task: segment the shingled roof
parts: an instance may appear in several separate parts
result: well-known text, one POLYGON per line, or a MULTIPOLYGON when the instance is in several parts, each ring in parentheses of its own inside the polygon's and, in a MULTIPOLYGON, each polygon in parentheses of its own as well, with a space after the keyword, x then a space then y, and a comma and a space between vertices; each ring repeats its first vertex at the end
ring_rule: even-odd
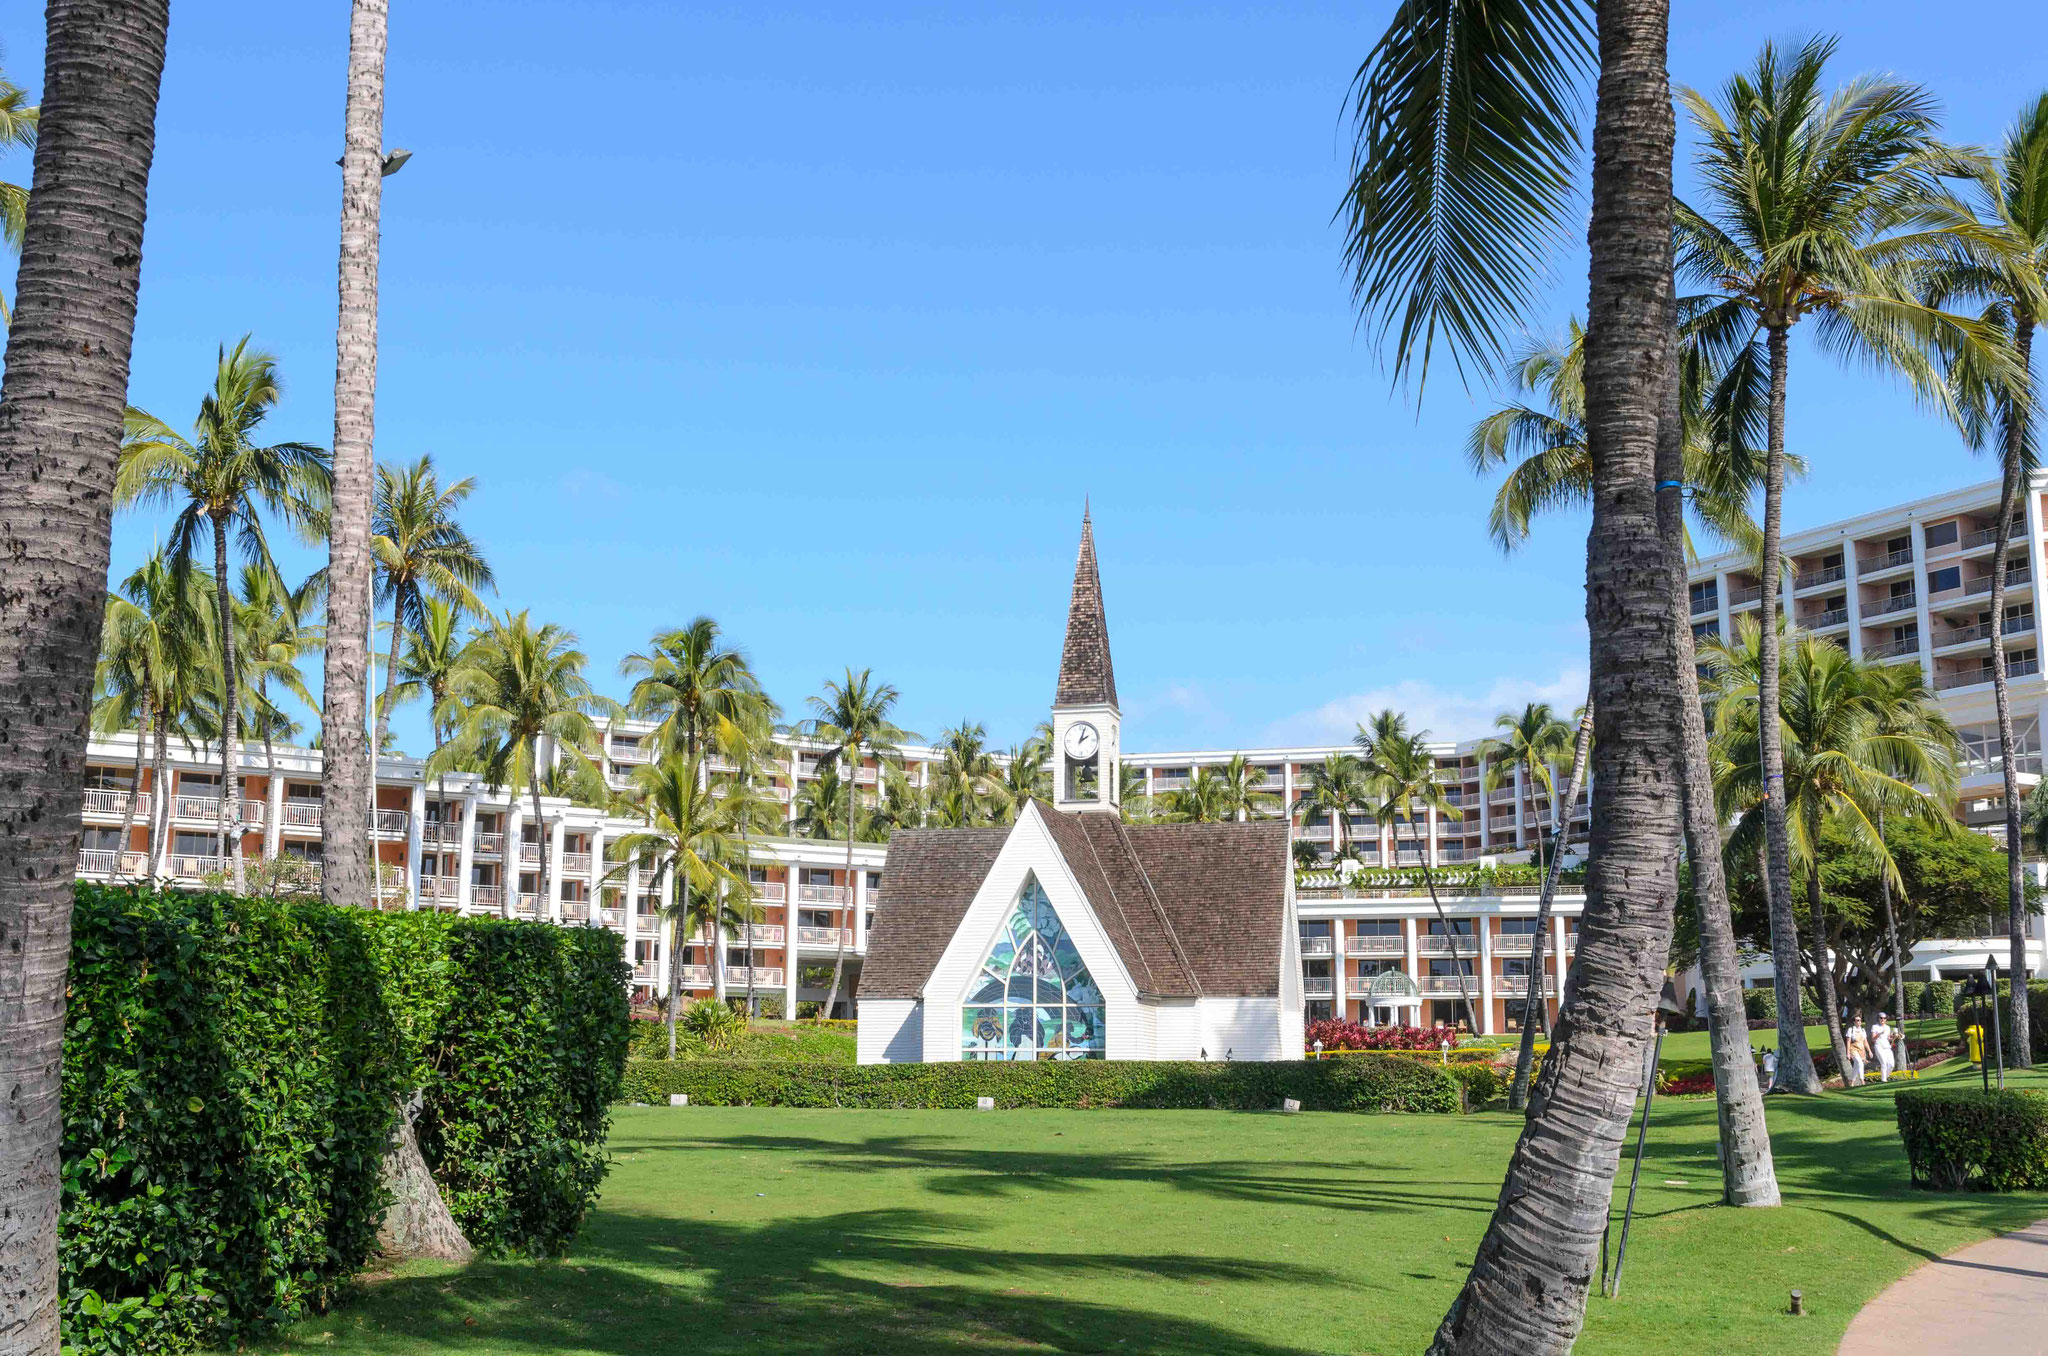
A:
MULTIPOLYGON (((1111 815, 1059 812, 1037 803, 1049 833, 1142 995, 1155 998, 1277 996, 1290 858, 1283 822, 1127 826, 1111 815)), ((893 835, 858 992, 872 998, 917 998, 946 948, 1013 828, 903 831, 893 835)))
POLYGON ((1088 514, 1085 510, 1060 669, 1054 701, 1055 706, 1118 704, 1092 528, 1088 514))

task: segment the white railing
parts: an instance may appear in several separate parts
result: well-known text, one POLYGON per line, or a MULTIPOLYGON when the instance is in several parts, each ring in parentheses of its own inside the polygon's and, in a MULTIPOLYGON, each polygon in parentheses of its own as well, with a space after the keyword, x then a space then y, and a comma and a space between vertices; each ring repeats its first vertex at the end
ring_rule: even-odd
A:
POLYGON ((409 811, 394 809, 376 809, 373 816, 373 828, 378 835, 401 837, 408 833, 410 821, 409 811))
POLYGON ((1305 976, 1303 980, 1304 997, 1311 999, 1329 999, 1335 997, 1335 988, 1334 979, 1329 976, 1305 976))
POLYGON ((516 897, 513 916, 525 918, 539 918, 545 911, 545 901, 538 893, 528 892, 520 892, 516 897))
POLYGON ((645 746, 613 743, 608 750, 609 756, 614 762, 640 764, 651 762, 651 752, 645 746))
POLYGON ((216 855, 173 854, 165 859, 170 873, 181 878, 197 878, 230 869, 231 864, 226 858, 216 855))
POLYGON ((1296 832, 1296 837, 1310 842, 1330 842, 1333 838, 1333 830, 1330 824, 1316 825, 1304 825, 1299 827, 1296 832))
POLYGON ((851 946, 854 939, 851 928, 835 928, 804 925, 797 928, 798 945, 836 947, 842 945, 851 946))
POLYGON ((696 964, 685 964, 679 967, 681 985, 685 988, 712 988, 713 982, 711 966, 696 964))
POLYGON ((1304 936, 1299 939, 1302 957, 1318 958, 1333 956, 1333 939, 1327 935, 1304 936))
MULTIPOLYGON (((120 817, 127 813, 130 792, 126 790, 114 790, 91 788, 84 791, 84 811, 88 814, 120 817)), ((145 791, 136 796, 136 816, 144 820, 150 815, 151 795, 145 791)))
POLYGON ((519 847, 519 861, 523 864, 530 864, 537 865, 541 858, 541 846, 538 841, 522 840, 519 847))
POLYGON ((1886 570, 1909 564, 1914 559, 1911 547, 1875 556, 1857 558, 1857 567, 1860 574, 1886 570))
POLYGON ((1877 617, 1915 610, 1917 606, 1917 594, 1910 591, 1894 596, 1888 597, 1868 606, 1864 610, 1866 617, 1877 617))
POLYGON ((423 846, 439 846, 460 847, 463 828, 459 820, 428 820, 423 822, 421 835, 423 846))
MULTIPOLYGON (((1991 593, 1993 581, 1990 575, 1970 581, 1965 586, 1966 595, 1987 595, 1991 593)), ((2010 589, 2016 586, 2024 586, 2031 582, 2031 570, 2023 568, 2016 570, 2009 570, 2006 579, 2006 587, 2010 589)))
MULTIPOLYGON (((757 949, 765 947, 779 946, 784 942, 784 925, 757 923, 752 926, 752 936, 753 944, 757 949)), ((746 943, 745 928, 735 928, 730 939, 732 945, 744 947, 746 943)))
POLYGON ((1795 590, 1802 590, 1844 580, 1846 576, 1845 566, 1837 565, 1800 573, 1795 576, 1795 590))
POLYGON ((1837 608, 1817 613, 1808 618, 1804 624, 1809 630, 1821 630, 1847 624, 1848 614, 1846 608, 1837 608))
POLYGON ((221 799, 217 796, 176 794, 172 797, 173 817, 188 819, 218 820, 221 808, 221 799))
POLYGON ((460 879, 454 876, 436 875, 421 875, 418 880, 417 894, 422 899, 458 899, 460 891, 460 879))
POLYGON ((644 985, 651 985, 658 982, 658 967, 652 962, 636 962, 633 967, 632 974, 633 983, 644 985))
POLYGON ((729 966, 727 973, 729 986, 746 987, 751 973, 751 982, 757 987, 780 987, 783 982, 783 969, 779 967, 754 967, 750 970, 745 966, 729 966))
POLYGON ((146 853, 133 851, 123 852, 111 849, 80 849, 78 861, 79 874, 96 875, 113 875, 118 870, 124 875, 139 876, 147 870, 148 861, 146 853))
POLYGON ((287 800, 281 806, 280 823, 287 828, 317 828, 321 826, 323 805, 320 801, 287 800))
POLYGON ((1495 996, 1516 997, 1524 996, 1528 993, 1530 977, 1525 975, 1510 976, 1497 974, 1491 977, 1491 986, 1495 996))
POLYGON ((1729 605, 1731 609, 1745 607, 1759 602, 1762 597, 1761 585, 1732 589, 1729 593, 1729 605))
POLYGON ((1478 937, 1470 935, 1426 934, 1417 936, 1417 953, 1423 955, 1448 956, 1453 954, 1452 942, 1456 941, 1456 954, 1461 957, 1476 958, 1479 953, 1478 937))
POLYGON ((475 834, 474 850, 479 853, 494 855, 502 855, 504 846, 504 834, 500 832, 488 832, 480 831, 475 834))
POLYGON ((471 901, 473 905, 495 909, 500 905, 502 897, 502 886, 477 884, 471 887, 471 901))
POLYGON ((562 862, 562 868, 565 873, 573 872, 583 874, 587 874, 591 868, 592 861, 591 854, 587 852, 564 852, 562 862))
POLYGON ((1421 977, 1417 981, 1418 992, 1424 995, 1456 997, 1468 992, 1476 1003, 1479 997, 1479 984, 1477 975, 1463 976, 1463 988, 1459 976, 1430 975, 1421 977))
POLYGON ((846 886, 832 885, 802 884, 798 888, 798 898, 800 903, 815 904, 844 904, 850 902, 850 893, 846 886))
POLYGON ((624 928, 624 908, 609 906, 600 908, 600 920, 604 926, 612 928, 624 928))
POLYGON ((589 900, 585 899, 565 899, 561 902, 561 916, 564 921, 585 922, 590 918, 589 900))
POLYGON ((1490 947, 1494 954, 1510 956, 1527 956, 1533 951, 1534 933, 1501 933, 1490 939, 1490 947))
POLYGON ((763 904, 780 904, 786 901, 786 884, 782 882, 770 882, 759 881, 751 883, 755 902, 763 904))
POLYGON ((1346 939, 1346 954, 1352 956, 1399 956, 1406 954, 1406 939, 1401 936, 1371 935, 1353 935, 1346 939))

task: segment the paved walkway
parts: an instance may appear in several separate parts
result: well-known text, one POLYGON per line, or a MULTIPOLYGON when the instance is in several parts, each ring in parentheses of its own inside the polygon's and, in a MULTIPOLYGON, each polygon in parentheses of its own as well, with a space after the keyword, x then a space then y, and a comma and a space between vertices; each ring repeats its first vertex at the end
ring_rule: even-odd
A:
POLYGON ((1981 1356, 2048 1352, 2048 1219, 2016 1232, 1978 1243, 1921 1266, 1883 1291, 1854 1317, 1838 1350, 1838 1356, 1919 1356, 1940 1352, 1966 1352, 1981 1356))

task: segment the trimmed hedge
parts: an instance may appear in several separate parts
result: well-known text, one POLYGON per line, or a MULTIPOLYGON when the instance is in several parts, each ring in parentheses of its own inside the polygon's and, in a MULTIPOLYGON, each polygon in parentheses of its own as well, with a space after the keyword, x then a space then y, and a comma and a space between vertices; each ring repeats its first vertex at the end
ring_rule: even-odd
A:
POLYGON ((604 1137, 624 1058, 627 972, 617 934, 533 923, 449 919, 430 913, 378 913, 216 894, 146 893, 82 883, 77 890, 64 1055, 60 1286, 65 1346, 75 1353, 145 1353, 224 1345, 328 1305, 341 1283, 370 1257, 386 1201, 380 1166, 401 1102, 419 1092, 421 1145, 459 1222, 483 1251, 562 1252, 595 1195, 604 1137))
POLYGON ((1915 1184, 1950 1191, 1974 1188, 1997 1192, 2048 1188, 2048 1094, 2010 1089, 1991 1092, 1908 1088, 1896 1094, 1896 1117, 1915 1184))
POLYGON ((1945 1015, 1954 1013, 1958 984, 1950 979, 1927 982, 1922 989, 1915 1010, 1925 1016, 1945 1015))
POLYGON ((1460 1084, 1440 1066, 1374 1055, 1319 1062, 1178 1062, 1120 1061, 967 1062, 859 1066, 723 1061, 627 1061, 622 1093, 625 1100, 660 1104, 676 1093, 687 1094, 693 1105, 828 1107, 855 1109, 937 1108, 974 1109, 977 1097, 993 1097, 999 1108, 1098 1108, 1274 1110, 1285 1097, 1298 1099, 1306 1111, 1457 1113, 1461 1109, 1460 1084))
MULTIPOLYGON (((1777 1016, 1777 1001, 1774 987, 1768 984, 1761 984, 1742 991, 1745 1014, 1749 1021, 1765 1021, 1775 1023, 1777 1016)), ((1818 1022, 1824 1016, 1812 994, 1802 985, 1801 992, 1801 1011, 1803 1016, 1818 1022)))

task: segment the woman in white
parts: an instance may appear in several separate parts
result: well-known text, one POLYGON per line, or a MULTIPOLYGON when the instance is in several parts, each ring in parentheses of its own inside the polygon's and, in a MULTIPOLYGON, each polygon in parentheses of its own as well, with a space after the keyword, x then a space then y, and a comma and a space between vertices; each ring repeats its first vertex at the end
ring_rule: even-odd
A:
POLYGON ((1869 1043, 1878 1063, 1881 1082, 1888 1082, 1895 1065, 1895 1056, 1893 1048, 1892 1031, 1883 1012, 1879 1012, 1875 1021, 1868 1030, 1869 1043))
POLYGON ((1846 1068, 1844 1082, 1845 1086, 1852 1087, 1860 1086, 1864 1081, 1865 1066, 1870 1054, 1868 1035, 1861 1019, 1854 1019, 1844 1035, 1844 1053, 1846 1068))

